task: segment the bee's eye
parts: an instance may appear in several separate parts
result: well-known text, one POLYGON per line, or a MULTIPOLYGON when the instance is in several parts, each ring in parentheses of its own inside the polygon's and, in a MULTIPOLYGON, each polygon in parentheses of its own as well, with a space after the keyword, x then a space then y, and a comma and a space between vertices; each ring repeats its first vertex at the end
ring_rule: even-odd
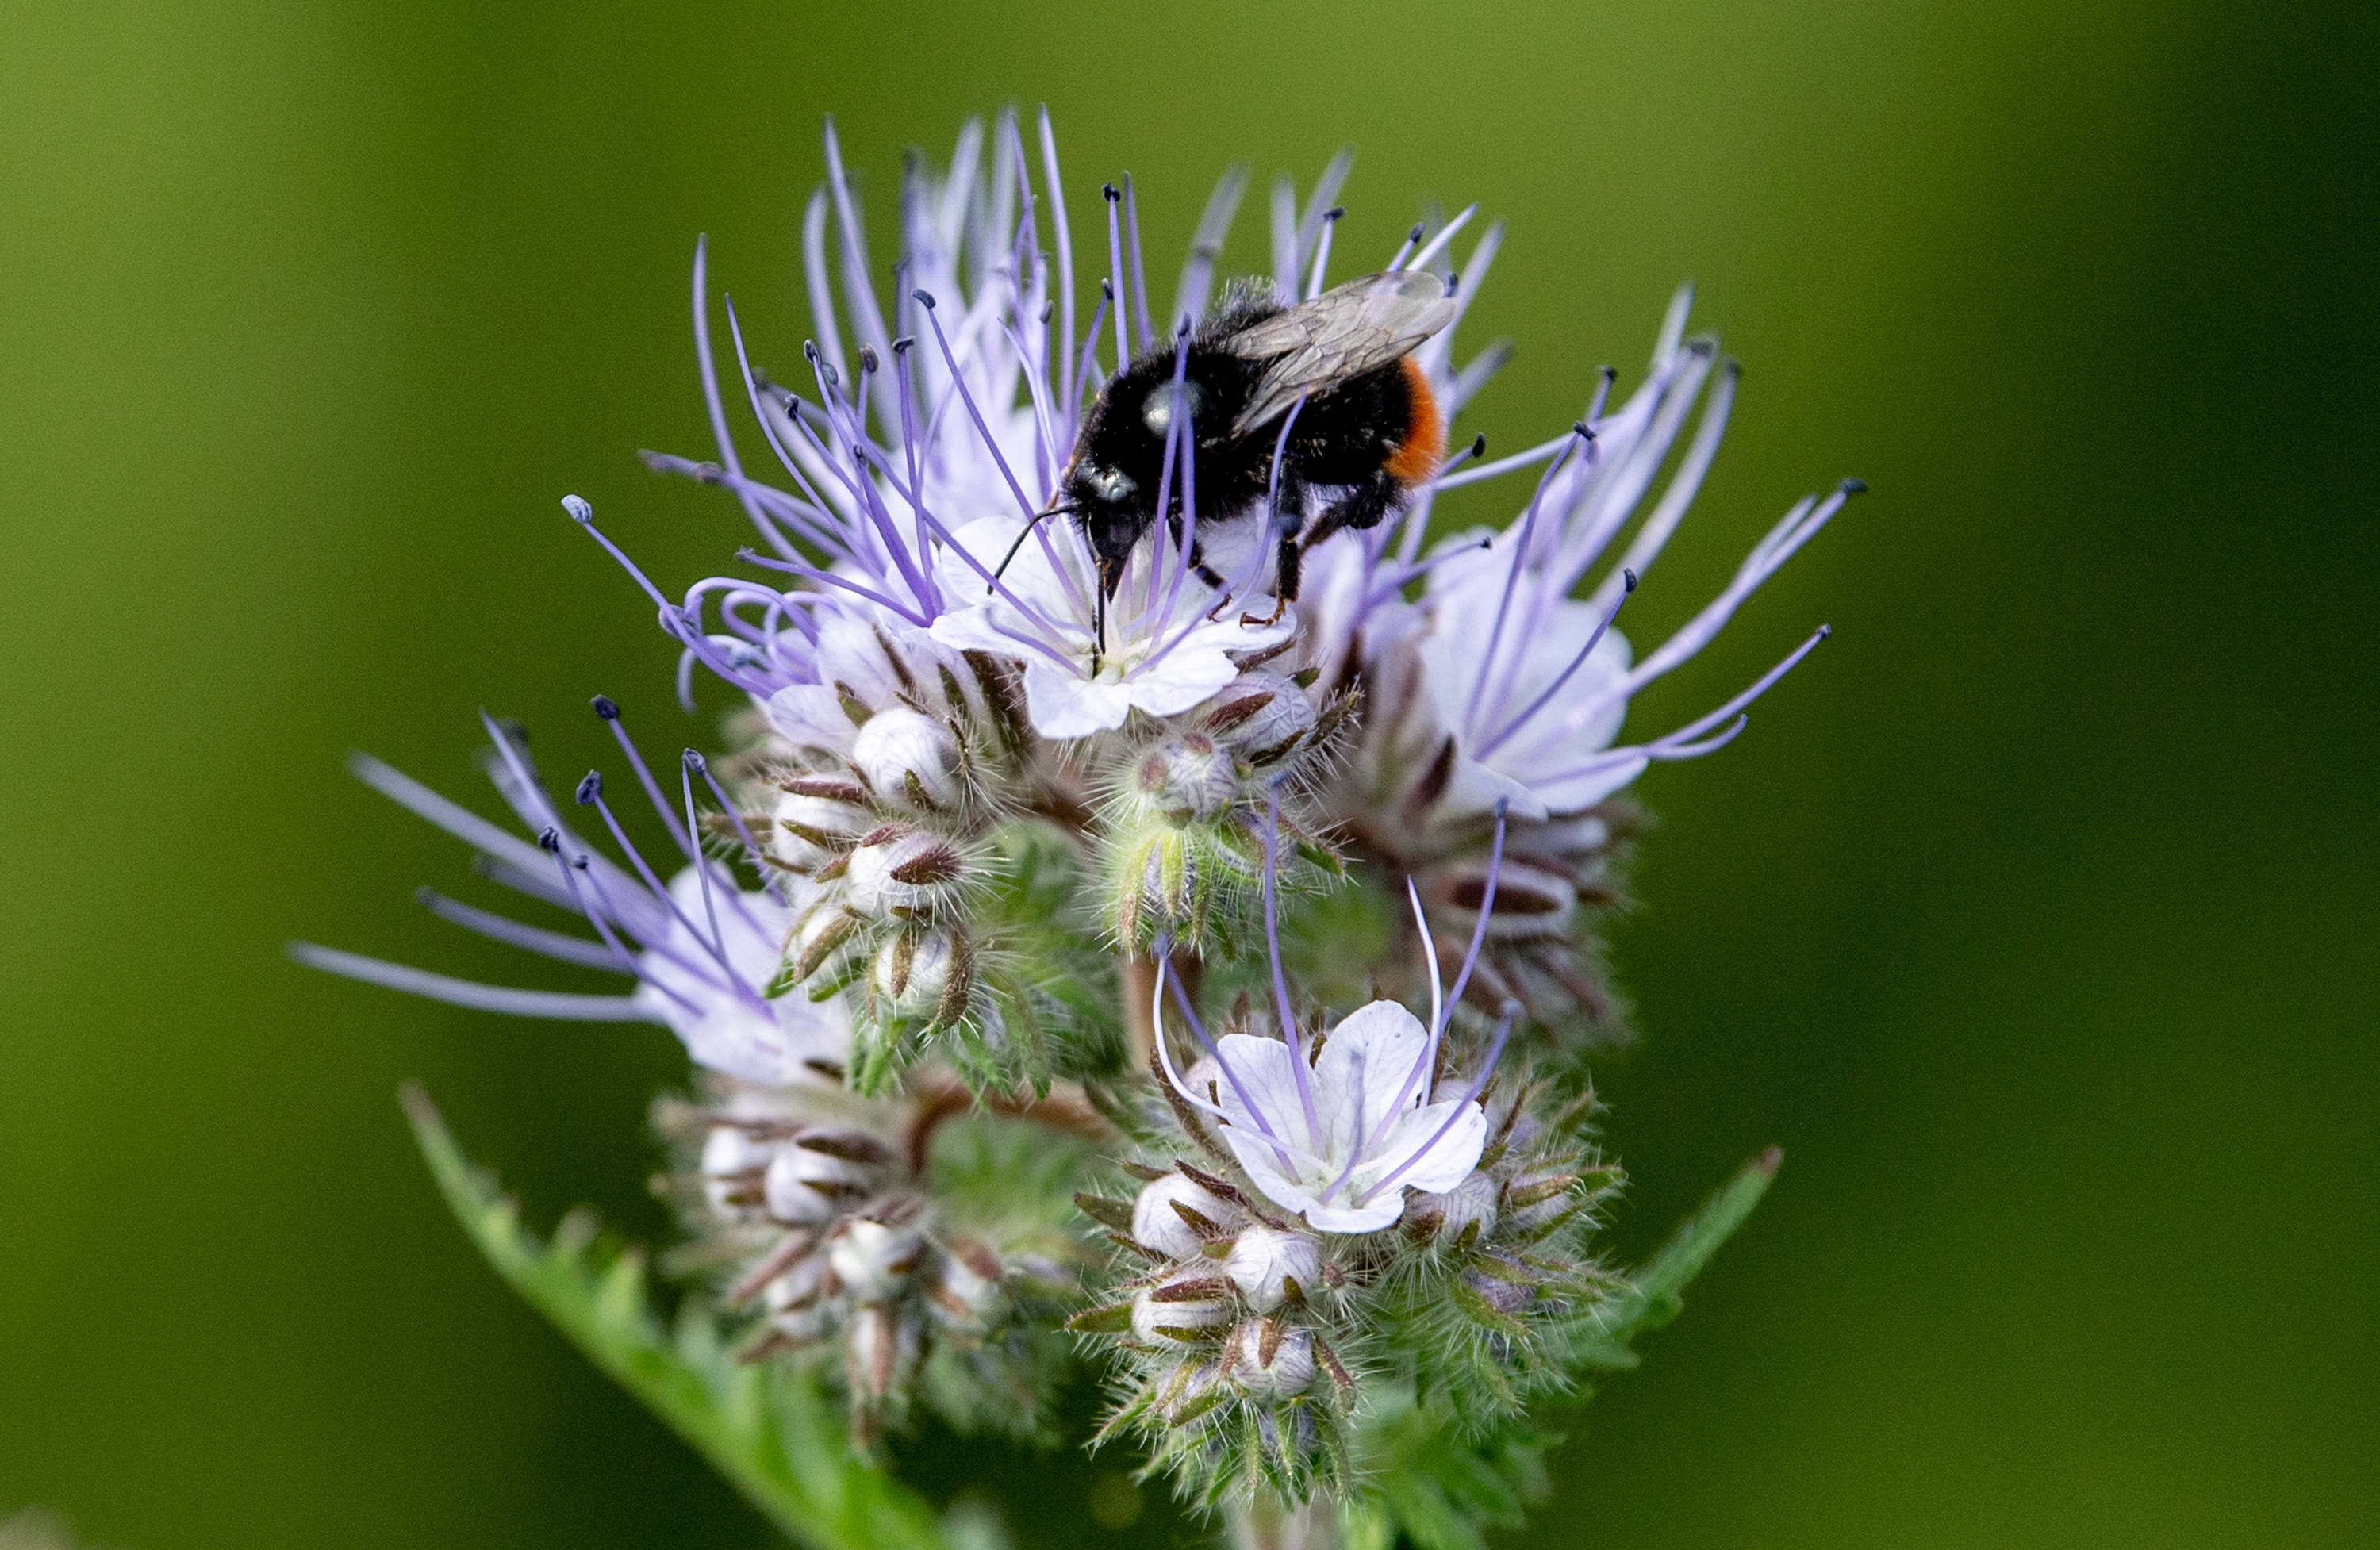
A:
POLYGON ((1084 481, 1099 499, 1111 503, 1123 500, 1139 489, 1136 482, 1119 469, 1093 465, 1086 467, 1083 472, 1084 481))
POLYGON ((1163 436, 1171 424, 1175 396, 1178 393, 1190 416, 1195 419, 1203 404, 1203 394, 1197 382, 1185 381, 1177 387, 1171 381, 1160 385, 1148 394, 1142 408, 1142 421, 1153 434, 1163 436))

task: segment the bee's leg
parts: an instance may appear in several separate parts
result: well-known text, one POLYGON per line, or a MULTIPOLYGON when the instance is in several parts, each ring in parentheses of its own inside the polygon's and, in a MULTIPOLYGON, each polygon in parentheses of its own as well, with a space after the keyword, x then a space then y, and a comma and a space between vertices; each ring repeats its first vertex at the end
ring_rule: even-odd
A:
POLYGON ((1229 584, 1208 563, 1203 553, 1203 547, 1194 535, 1189 559, 1192 570, 1205 585, 1220 592, 1229 584))
POLYGON ((1276 623, 1283 607, 1296 599, 1300 590, 1303 551, 1325 541, 1344 528, 1366 529, 1378 526, 1405 497, 1406 488, 1384 468, 1358 485, 1354 491, 1320 514, 1309 528, 1283 537, 1276 575, 1277 607, 1270 618, 1245 622, 1268 624, 1276 623))
MULTIPOLYGON (((1243 623, 1268 624, 1277 623, 1287 602, 1295 600, 1299 580, 1299 537, 1305 526, 1307 487, 1286 457, 1280 467, 1268 514, 1267 535, 1279 535, 1274 586, 1277 605, 1269 616, 1243 615, 1243 623)), ((1225 603, 1219 602, 1216 613, 1220 613, 1225 603)))
POLYGON ((1288 606, 1297 596, 1301 580, 1302 546, 1300 539, 1294 536, 1284 536, 1280 539, 1275 577, 1276 605, 1269 614, 1261 617, 1252 614, 1242 614, 1241 624, 1268 626, 1278 623, 1288 606))
POLYGON ((1375 527, 1402 503, 1409 491, 1403 483, 1383 467, 1360 483, 1348 494, 1322 514, 1307 539, 1309 547, 1343 528, 1366 530, 1375 527))

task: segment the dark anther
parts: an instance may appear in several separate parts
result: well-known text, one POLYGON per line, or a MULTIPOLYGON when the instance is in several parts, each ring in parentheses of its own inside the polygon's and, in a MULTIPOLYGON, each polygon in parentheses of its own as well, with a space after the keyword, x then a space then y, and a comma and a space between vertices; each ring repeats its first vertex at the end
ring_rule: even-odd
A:
POLYGON ((1444 282, 1444 295, 1448 297, 1453 297, 1457 293, 1461 278, 1459 272, 1450 272, 1444 282))
POLYGON ((1484 431, 1475 435, 1470 450, 1469 456, 1474 459, 1484 457, 1488 442, 1484 431))
POLYGON ((1055 304, 1053 300, 1045 300, 1039 314, 1039 321, 1045 325, 1050 321, 1055 312, 1055 304))
POLYGON ((1593 442, 1597 437, 1597 432, 1584 421, 1573 422, 1572 432, 1586 441, 1593 442))
POLYGON ((1822 640, 1830 639, 1832 632, 1831 624, 1822 624, 1817 632, 1818 637, 1822 640))
POLYGON ((1103 183, 1101 191, 1104 198, 1111 203, 1118 201, 1121 198, 1120 190, 1111 183, 1103 183))
POLYGON ((815 365, 820 357, 820 349, 814 339, 805 339, 802 347, 802 353, 806 360, 815 365))
POLYGON ((863 345, 860 351, 860 362, 862 372, 873 372, 879 369, 880 362, 880 358, 872 345, 863 345))
POLYGON ((1110 279, 1102 278, 1100 283, 1103 297, 1111 302, 1114 300, 1115 294, 1113 285, 1110 279))
POLYGON ((929 311, 934 309, 936 303, 930 293, 921 288, 911 292, 913 299, 929 311))
POLYGON ((1424 235, 1426 228, 1426 224, 1417 222, 1410 228, 1407 239, 1409 243, 1418 243, 1424 235))
POLYGON ((707 773, 707 761, 699 751, 690 748, 684 750, 682 757, 685 767, 690 771, 698 775, 707 773))
POLYGON ((538 842, 541 849, 558 855, 560 851, 560 839, 558 831, 555 828, 549 826, 541 830, 539 836, 538 842))
POLYGON ((839 374, 831 363, 818 361, 817 368, 824 382, 830 390, 839 387, 839 374))
POLYGON ((617 721, 621 713, 616 702, 607 696, 597 695, 590 701, 592 708, 599 718, 606 721, 617 721))
POLYGON ((1324 212, 1322 219, 1326 222, 1334 222, 1343 217, 1345 213, 1344 206, 1334 206, 1324 212))
POLYGON ((602 781, 599 771, 590 770, 580 781, 576 790, 576 800, 579 805, 590 805, 599 799, 602 789, 602 781))
POLYGON ((1839 489, 1846 496, 1866 492, 1867 486, 1864 480, 1855 478, 1847 478, 1840 481, 1839 489))
POLYGON ((1631 568, 1623 568, 1623 594, 1633 594, 1638 584, 1637 573, 1631 568))
POLYGON ((892 344, 892 350, 896 357, 905 356, 907 351, 915 345, 916 341, 913 336, 904 335, 893 340, 892 344))

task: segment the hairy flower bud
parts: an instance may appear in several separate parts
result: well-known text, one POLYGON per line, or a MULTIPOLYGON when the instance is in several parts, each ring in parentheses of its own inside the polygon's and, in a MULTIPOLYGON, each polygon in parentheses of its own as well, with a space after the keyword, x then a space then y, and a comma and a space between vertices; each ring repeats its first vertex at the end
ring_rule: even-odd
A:
POLYGON ((905 805, 944 809, 954 805, 963 793, 962 752, 956 738, 944 723, 913 709, 898 706, 875 712, 857 731, 849 758, 882 799, 905 805))
POLYGON ((1132 1304, 1132 1329, 1142 1339, 1153 1344, 1194 1342, 1219 1337, 1237 1314, 1232 1284, 1211 1266, 1203 1264, 1183 1266, 1154 1287, 1138 1291, 1132 1304))
POLYGON ((952 938, 946 932, 935 931, 918 935, 901 933, 885 941, 876 953, 872 972, 874 988, 895 1013, 917 1018, 937 1012, 951 978, 954 956, 952 938))
POLYGON ((1232 1379, 1253 1399, 1285 1399, 1305 1391, 1312 1383, 1316 1369, 1311 1334, 1303 1328, 1285 1328, 1270 1319, 1252 1319, 1240 1325, 1232 1342, 1229 1363, 1232 1379))
POLYGON ((766 1171, 766 1194, 770 1217, 791 1225, 814 1226, 830 1220, 846 1205, 865 1198, 881 1186, 882 1169, 879 1165, 853 1153, 879 1145, 870 1138, 808 1134, 778 1150, 766 1171))
POLYGON ((1302 1299, 1318 1284, 1320 1274, 1320 1245, 1310 1236, 1252 1225, 1240 1230, 1222 1264, 1225 1273, 1252 1308, 1260 1313, 1271 1313, 1288 1300, 1302 1299))
POLYGON ((1515 1175, 1504 1187, 1504 1198, 1512 1229, 1528 1235, 1569 1217, 1581 1208, 1582 1202, 1575 1189, 1581 1181, 1572 1173, 1552 1169, 1537 1169, 1515 1175))
POLYGON ((1451 1189, 1443 1193, 1415 1192, 1406 1201, 1405 1220, 1419 1235, 1454 1241, 1475 1225, 1478 1236, 1491 1232, 1497 1222, 1498 1182, 1485 1172, 1475 1170, 1451 1189))
POLYGON ((881 1304, 859 1307, 852 1319, 846 1336, 846 1374, 854 1392, 880 1401, 916 1363, 921 1352, 921 1321, 912 1313, 900 1312, 881 1304))
POLYGON ((1246 1217, 1240 1208, 1180 1173, 1169 1173, 1145 1185, 1133 1205, 1133 1241, 1154 1253, 1183 1261, 1198 1255, 1208 1238, 1219 1238, 1245 1223, 1246 1217))
POLYGON ((722 1125, 713 1127, 705 1138, 699 1164, 706 1197, 713 1209, 728 1216, 736 1216, 760 1203, 761 1181, 774 1156, 774 1148, 753 1138, 744 1127, 722 1125))
POLYGON ((874 827, 878 820, 862 804, 865 794, 851 781, 798 777, 785 782, 788 788, 776 803, 771 814, 771 852, 788 866, 806 872, 823 865, 848 849, 852 842, 874 827))
POLYGON ((851 854, 844 878, 846 902, 851 909, 868 915, 925 916, 954 899, 964 874, 964 863, 957 851, 935 835, 889 826, 868 836, 851 854))
POLYGON ((1238 788, 1232 755, 1206 733, 1192 732, 1167 740, 1149 748, 1135 769, 1135 781, 1140 793, 1173 822, 1185 823, 1210 818, 1229 809, 1238 788))
POLYGON ((889 1225, 866 1218, 848 1219, 830 1249, 829 1263, 840 1286, 856 1303, 870 1304, 889 1302, 906 1290, 927 1253, 926 1239, 914 1229, 889 1225))
POLYGON ((1317 725, 1317 714, 1305 693, 1288 678, 1263 669, 1249 670, 1209 699, 1197 717, 1197 724, 1209 734, 1258 763, 1268 763, 1290 752, 1317 725))
POLYGON ((763 1305, 772 1327, 792 1339, 805 1342, 821 1338, 832 1326, 832 1312, 822 1297, 825 1265, 824 1257, 812 1253, 802 1256, 783 1274, 771 1280, 763 1290, 763 1305))
POLYGON ((968 1331, 982 1329, 1002 1301, 997 1261, 982 1253, 983 1265, 971 1264, 967 1255, 955 1252, 942 1255, 934 1268, 927 1293, 929 1307, 948 1323, 968 1331))

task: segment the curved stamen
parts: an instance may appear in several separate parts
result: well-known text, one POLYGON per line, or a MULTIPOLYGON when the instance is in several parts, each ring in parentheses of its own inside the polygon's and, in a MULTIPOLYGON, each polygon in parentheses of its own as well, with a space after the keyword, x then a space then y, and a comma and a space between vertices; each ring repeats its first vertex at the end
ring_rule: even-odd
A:
POLYGON ((1475 721, 1487 686, 1516 587, 1526 562, 1541 503, 1549 486, 1588 435, 1583 423, 1575 427, 1570 442, 1555 458, 1538 482, 1517 528, 1513 531, 1512 556, 1491 629, 1481 656, 1479 672, 1472 689, 1466 722, 1475 721))
POLYGON ((456 901, 426 887, 417 890, 416 900, 433 915, 483 937, 543 956, 607 973, 625 973, 602 944, 528 925, 456 901))
MULTIPOLYGON (((1160 986, 1152 999, 1151 1017, 1158 1047, 1168 1076, 1176 1091, 1194 1103, 1201 1102, 1174 1070, 1163 1035, 1162 994, 1169 987, 1179 1011, 1208 1055, 1214 1060, 1260 1133, 1271 1145, 1285 1172, 1294 1171, 1286 1148, 1265 1114, 1196 1014, 1170 962, 1170 938, 1160 932, 1154 945, 1160 986)), ((1236 1123, 1228 1113, 1216 1110, 1228 1122, 1236 1123)))
POLYGON ((1607 634, 1621 605, 1636 587, 1636 575, 1633 570, 1623 572, 1623 587, 1620 597, 1612 601, 1598 620, 1587 641, 1547 687, 1478 749, 1474 757, 1483 760, 1506 742, 1546 706, 1585 661, 1607 634))
MULTIPOLYGON (((693 263, 691 285, 695 340, 706 409, 724 469, 740 479, 743 471, 733 442, 718 384, 710 332, 707 287, 707 236, 698 236, 693 263)), ((751 499, 739 491, 738 498, 754 527, 783 552, 791 552, 790 547, 751 499)))
POLYGON ((288 943, 289 957, 302 964, 340 976, 466 1008, 518 1016, 580 1022, 663 1022, 629 997, 532 991, 470 981, 302 941, 288 943))
POLYGON ((1289 1048, 1293 1074, 1310 1139, 1319 1145, 1324 1139, 1307 1071, 1306 1058, 1292 1010, 1280 948, 1278 922, 1278 854, 1281 777, 1269 784, 1268 815, 1264 837, 1263 898, 1267 943, 1280 1035, 1289 1048))
POLYGON ((974 423, 982 441, 999 468, 1021 511, 1029 521, 1036 510, 1023 490, 966 384, 954 352, 936 313, 936 304, 930 294, 920 288, 912 294, 924 311, 950 371, 953 387, 974 423))
POLYGON ((1480 1070, 1461 1098, 1455 1100, 1453 1111, 1428 1138, 1410 1151, 1404 1160, 1357 1195, 1354 1204, 1359 1207, 1392 1184, 1436 1147, 1460 1120, 1484 1090, 1500 1060, 1513 1025, 1522 1009, 1518 1001, 1509 1000, 1503 1004, 1500 1019, 1480 1070))
POLYGON ((1461 1002, 1480 956, 1500 879, 1500 866, 1506 839, 1509 799, 1499 796, 1494 806, 1494 829, 1487 877, 1472 937, 1442 1014, 1433 1021, 1429 1047, 1431 1067, 1434 1071, 1438 1047, 1453 1008, 1461 1002))

